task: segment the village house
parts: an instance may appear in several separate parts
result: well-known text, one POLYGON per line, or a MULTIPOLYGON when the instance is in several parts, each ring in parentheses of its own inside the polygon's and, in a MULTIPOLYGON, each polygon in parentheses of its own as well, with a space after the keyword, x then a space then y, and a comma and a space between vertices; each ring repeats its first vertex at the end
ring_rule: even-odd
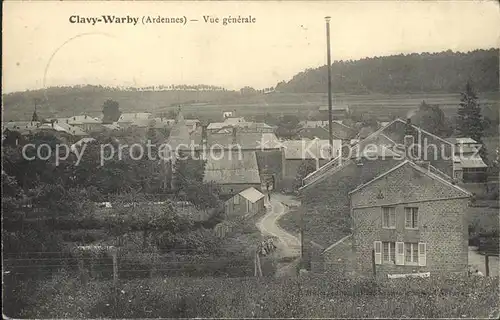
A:
POLYGON ((77 115, 79 116, 75 116, 67 118, 58 118, 56 123, 59 124, 66 123, 67 125, 79 127, 81 129, 86 132, 91 132, 97 130, 99 130, 102 126, 102 125, 101 121, 88 115, 77 115))
POLYGON ((454 160, 454 178, 463 183, 472 183, 485 182, 487 179, 487 166, 479 154, 479 151, 482 145, 476 141, 470 138, 450 138, 446 140, 455 145, 454 160))
POLYGON ((258 167, 257 159, 255 151, 246 152, 232 151, 225 149, 213 149, 210 156, 206 156, 204 182, 211 182, 215 183, 219 186, 221 199, 227 199, 240 192, 251 187, 261 191, 261 179, 258 167))
POLYGON ((227 217, 238 216, 255 215, 265 211, 265 207, 264 203, 265 199, 265 195, 255 188, 251 187, 240 192, 229 199, 225 203, 225 212, 227 217))
POLYGON ((306 161, 311 163, 316 169, 316 170, 338 155, 340 151, 341 144, 341 140, 333 140, 333 154, 330 150, 329 140, 313 139, 315 140, 290 140, 282 142, 282 156, 283 162, 282 166, 283 186, 288 189, 291 188, 293 183, 297 176, 300 166, 306 161))
POLYGON ((136 113, 122 113, 117 121, 119 125, 123 128, 127 128, 133 125, 138 127, 145 126, 143 125, 148 126, 150 122, 153 118, 152 114, 147 112, 140 112, 136 113))
POLYGON ((325 259, 329 259, 328 254, 324 254, 325 249, 344 237, 353 233, 353 225, 351 215, 351 205, 349 192, 390 170, 405 161, 411 156, 410 160, 427 169, 434 175, 448 182, 452 181, 453 167, 453 147, 450 143, 415 126, 410 123, 397 119, 350 147, 349 153, 335 158, 304 178, 303 185, 299 190, 304 216, 304 251, 308 265, 314 272, 324 270, 326 264, 325 259), (414 155, 410 151, 410 141, 415 143, 434 142, 439 152, 430 147, 427 154, 430 158, 423 160, 418 157, 420 153, 414 155), (412 133, 411 140, 407 133, 412 133))
POLYGON ((352 246, 355 271, 361 274, 372 274, 372 259, 376 266, 376 273, 380 275, 422 273, 439 274, 456 272, 465 274, 467 270, 468 252, 468 233, 465 215, 471 193, 434 174, 428 169, 406 160, 349 192, 352 226, 352 246))
POLYGON ((250 132, 246 132, 236 127, 231 128, 230 132, 218 133, 211 133, 206 126, 202 126, 201 129, 191 134, 191 138, 195 145, 204 146, 205 150, 209 150, 214 147, 221 148, 225 150, 229 150, 234 149, 241 153, 250 154, 255 154, 257 161, 257 166, 264 190, 269 183, 271 189, 277 189, 281 187, 282 173, 282 157, 281 144, 274 133, 250 132))
MULTIPOLYGON (((316 138, 327 140, 329 139, 329 125, 328 121, 300 121, 301 128, 298 134, 303 138, 313 139, 316 138)), ((356 130, 342 123, 342 121, 334 120, 336 121, 332 121, 332 138, 336 140, 342 140, 345 144, 356 136, 356 130)))

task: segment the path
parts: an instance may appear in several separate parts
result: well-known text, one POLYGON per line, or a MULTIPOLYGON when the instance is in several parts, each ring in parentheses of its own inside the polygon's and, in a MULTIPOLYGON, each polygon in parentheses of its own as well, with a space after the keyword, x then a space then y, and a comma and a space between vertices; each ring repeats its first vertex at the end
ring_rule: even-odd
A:
POLYGON ((280 240, 277 244, 276 242, 277 250, 276 254, 278 259, 290 258, 289 262, 283 262, 279 264, 277 275, 287 274, 292 274, 300 256, 300 240, 295 236, 282 229, 277 223, 280 218, 290 210, 282 203, 294 204, 298 203, 293 196, 289 196, 280 194, 272 194, 270 202, 266 200, 267 212, 256 224, 257 227, 263 235, 276 237, 280 240))

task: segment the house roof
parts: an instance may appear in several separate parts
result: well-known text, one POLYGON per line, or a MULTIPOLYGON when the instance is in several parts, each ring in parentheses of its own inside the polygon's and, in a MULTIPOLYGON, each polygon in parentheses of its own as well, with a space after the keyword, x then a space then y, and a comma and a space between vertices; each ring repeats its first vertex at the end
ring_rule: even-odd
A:
POLYGON ((96 141, 94 138, 87 137, 89 138, 83 138, 76 142, 72 145, 71 145, 70 149, 74 152, 75 151, 77 147, 81 147, 84 143, 85 144, 96 141))
POLYGON ((355 193, 363 189, 367 186, 380 179, 386 176, 396 170, 404 166, 410 166, 414 169, 426 175, 432 179, 441 183, 449 187, 451 187, 462 193, 465 198, 471 196, 471 193, 464 189, 454 184, 447 180, 443 179, 443 178, 420 166, 409 160, 405 160, 395 166, 389 170, 383 173, 369 181, 365 183, 360 185, 353 190, 348 193, 351 194, 355 193))
POLYGON ((78 116, 74 116, 67 118, 57 118, 57 123, 65 122, 66 123, 71 125, 92 124, 97 124, 101 123, 101 121, 95 118, 88 115, 76 115, 78 116))
MULTIPOLYGON (((227 148, 234 145, 238 146, 242 149, 264 150, 269 149, 280 149, 281 143, 274 133, 250 132, 242 132, 238 129, 234 138, 232 129, 230 133, 207 133, 207 140, 206 142, 209 147, 216 146, 227 148)), ((194 131, 191 136, 192 140, 196 143, 201 144, 201 130, 194 131)))
POLYGON ((208 182, 212 181, 218 184, 241 184, 245 183, 252 184, 261 184, 256 155, 254 151, 235 152, 221 151, 221 154, 213 157, 207 157, 206 161, 205 170, 204 181, 208 182))
POLYGON ((243 117, 229 117, 224 120, 224 123, 229 124, 234 124, 243 122, 247 122, 246 121, 243 117))
MULTIPOLYGON (((314 140, 290 140, 282 142, 285 158, 286 159, 331 159, 329 140, 324 140, 316 139, 314 140)), ((341 145, 341 140, 333 140, 333 154, 337 155, 340 149, 341 145)))
MULTIPOLYGON (((387 125, 377 130, 369 135, 364 139, 360 140, 352 145, 351 148, 355 150, 360 148, 363 152, 365 146, 370 142, 387 147, 392 145, 396 142, 388 136, 386 134, 385 130, 395 123, 399 123, 406 124, 406 122, 400 119, 395 119, 387 124, 387 125)), ((303 186, 301 189, 313 184, 323 179, 322 176, 328 175, 330 171, 334 171, 339 170, 339 166, 333 165, 339 159, 333 159, 303 179, 305 183, 307 178, 310 182, 303 186)), ((412 125, 413 128, 431 136, 453 147, 453 144, 442 138, 428 132, 416 126, 412 125)), ((385 157, 397 156, 397 153, 393 154, 392 150, 384 147, 380 149, 385 157)), ((345 161, 340 167, 341 167, 347 163, 345 161)))
POLYGON ((452 137, 452 138, 445 139, 449 142, 453 144, 478 144, 476 143, 478 142, 473 139, 468 137, 456 138, 452 137))
POLYGON ((266 196, 265 195, 256 189, 252 187, 249 188, 244 190, 239 193, 239 195, 240 195, 249 201, 253 203, 254 203, 266 196))
POLYGON ((28 121, 9 121, 11 122, 6 122, 2 123, 3 129, 3 130, 8 129, 12 131, 13 130, 31 130, 38 127, 41 123, 40 122, 28 121))
POLYGON ((153 116, 152 115, 151 113, 143 112, 140 112, 136 113, 123 113, 121 114, 119 120, 118 118, 118 122, 133 122, 136 120, 144 120, 149 119, 153 116))
MULTIPOLYGON (((332 106, 332 110, 335 111, 348 111, 349 109, 350 108, 346 105, 335 105, 337 106, 332 106)), ((319 111, 327 111, 329 110, 329 106, 321 106, 319 109, 319 111)))
POLYGON ((114 122, 110 124, 104 124, 103 126, 108 129, 113 130, 117 130, 121 129, 120 124, 119 126, 118 122, 114 122))
MULTIPOLYGON (((459 160, 460 161, 458 167, 461 168, 486 168, 488 167, 480 156, 472 156, 470 157, 460 157, 459 160)), ((457 165, 454 166, 457 168, 457 165)))

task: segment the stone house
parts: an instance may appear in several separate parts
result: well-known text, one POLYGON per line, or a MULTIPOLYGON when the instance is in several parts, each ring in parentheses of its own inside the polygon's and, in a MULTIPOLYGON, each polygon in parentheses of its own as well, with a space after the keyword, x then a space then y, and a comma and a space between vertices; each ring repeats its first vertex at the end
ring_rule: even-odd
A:
POLYGON ((352 246, 354 258, 354 270, 361 274, 372 274, 372 259, 374 259, 377 275, 422 273, 427 271, 431 274, 448 273, 466 273, 468 263, 468 232, 465 214, 471 193, 455 185, 413 162, 406 160, 349 192, 352 227, 352 246))
POLYGON ((255 188, 251 187, 242 191, 225 201, 225 212, 227 217, 238 215, 236 216, 254 215, 259 214, 265 210, 264 200, 265 202, 265 195, 255 188))
POLYGON ((319 272, 325 271, 325 266, 332 265, 324 260, 330 258, 327 250, 330 246, 344 237, 352 234, 354 228, 351 213, 351 205, 349 192, 390 170, 407 160, 411 160, 416 165, 425 167, 432 174, 445 181, 451 182, 453 171, 453 145, 441 138, 431 134, 400 119, 396 119, 350 147, 348 153, 342 150, 342 155, 330 161, 303 179, 303 185, 299 190, 304 218, 304 251, 306 263, 311 270, 319 272), (411 154, 409 146, 424 144, 434 143, 436 147, 430 147, 425 161, 418 157, 423 153, 411 154), (413 132, 412 138, 408 139, 408 132, 413 132), (407 144, 411 140, 412 144, 407 144))

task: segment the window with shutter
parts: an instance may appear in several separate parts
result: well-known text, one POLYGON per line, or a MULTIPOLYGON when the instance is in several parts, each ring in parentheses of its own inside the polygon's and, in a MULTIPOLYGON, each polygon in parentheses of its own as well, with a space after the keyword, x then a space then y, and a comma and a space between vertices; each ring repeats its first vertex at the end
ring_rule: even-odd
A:
POLYGON ((375 241, 374 244, 374 248, 375 264, 381 264, 382 262, 382 242, 380 241, 375 241))
POLYGON ((404 243, 402 242, 396 242, 396 258, 395 256, 396 265, 404 265, 405 259, 404 243))
POLYGON ((405 264, 410 265, 417 265, 418 261, 418 244, 416 243, 404 243, 405 251, 405 264))
POLYGON ((395 207, 382 207, 382 227, 385 228, 395 228, 395 222, 396 218, 395 207))
POLYGON ((382 259, 384 263, 393 264, 395 263, 396 257, 396 253, 395 242, 382 242, 382 259))
POLYGON ((418 208, 412 207, 406 207, 405 210, 405 228, 410 229, 417 229, 418 227, 418 208))
POLYGON ((421 242, 419 243, 418 244, 418 265, 421 266, 426 266, 426 243, 421 242))

